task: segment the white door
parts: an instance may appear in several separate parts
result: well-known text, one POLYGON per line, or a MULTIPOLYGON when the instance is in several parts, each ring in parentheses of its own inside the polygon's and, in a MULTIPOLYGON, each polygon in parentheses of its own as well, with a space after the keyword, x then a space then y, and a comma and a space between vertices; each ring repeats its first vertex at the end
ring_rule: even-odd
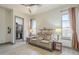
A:
POLYGON ((6 27, 5 14, 5 10, 1 8, 0 9, 0 43, 4 43, 6 39, 6 27))

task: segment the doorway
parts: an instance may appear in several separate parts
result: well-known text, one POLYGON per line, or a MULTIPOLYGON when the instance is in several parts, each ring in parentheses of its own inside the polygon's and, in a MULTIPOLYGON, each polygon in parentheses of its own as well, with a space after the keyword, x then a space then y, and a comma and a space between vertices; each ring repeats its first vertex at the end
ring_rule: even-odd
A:
POLYGON ((16 16, 15 17, 16 22, 15 20, 16 27, 15 25, 16 29, 16 34, 15 32, 16 35, 15 36, 16 42, 20 42, 24 41, 24 19, 20 17, 16 16))

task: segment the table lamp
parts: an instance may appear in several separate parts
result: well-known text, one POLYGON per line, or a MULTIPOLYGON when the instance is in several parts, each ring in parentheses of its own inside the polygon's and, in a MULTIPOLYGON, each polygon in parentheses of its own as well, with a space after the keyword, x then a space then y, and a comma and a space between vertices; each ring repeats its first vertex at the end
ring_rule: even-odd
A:
POLYGON ((32 34, 33 30, 31 28, 30 31, 30 37, 32 34))
POLYGON ((57 36, 57 40, 59 40, 59 36, 61 32, 61 28, 56 28, 55 33, 56 31, 57 36))

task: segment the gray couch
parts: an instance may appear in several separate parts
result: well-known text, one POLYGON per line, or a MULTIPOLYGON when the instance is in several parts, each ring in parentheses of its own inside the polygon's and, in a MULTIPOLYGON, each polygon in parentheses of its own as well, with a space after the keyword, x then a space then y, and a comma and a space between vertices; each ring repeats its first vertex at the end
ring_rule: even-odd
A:
POLYGON ((52 51, 53 48, 52 42, 53 42, 53 36, 51 32, 48 32, 49 33, 45 32, 45 33, 40 33, 36 36, 36 38, 32 38, 30 39, 30 42, 29 42, 30 44, 35 45, 49 50, 52 51), (47 33, 47 34, 46 34, 47 33))
POLYGON ((31 39, 29 43, 43 48, 47 49, 52 51, 52 42, 51 41, 43 40, 31 39))

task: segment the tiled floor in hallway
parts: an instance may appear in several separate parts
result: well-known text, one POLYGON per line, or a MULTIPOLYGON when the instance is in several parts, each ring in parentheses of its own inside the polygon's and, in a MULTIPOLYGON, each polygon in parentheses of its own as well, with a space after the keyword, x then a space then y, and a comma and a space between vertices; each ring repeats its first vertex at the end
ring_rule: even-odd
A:
POLYGON ((79 51, 71 50, 73 49, 63 47, 63 48, 62 52, 54 51, 51 52, 40 48, 35 46, 29 45, 31 44, 27 44, 24 42, 17 42, 17 43, 13 45, 9 44, 5 45, 0 45, 0 55, 74 55, 72 54, 77 55, 79 55, 79 51))

